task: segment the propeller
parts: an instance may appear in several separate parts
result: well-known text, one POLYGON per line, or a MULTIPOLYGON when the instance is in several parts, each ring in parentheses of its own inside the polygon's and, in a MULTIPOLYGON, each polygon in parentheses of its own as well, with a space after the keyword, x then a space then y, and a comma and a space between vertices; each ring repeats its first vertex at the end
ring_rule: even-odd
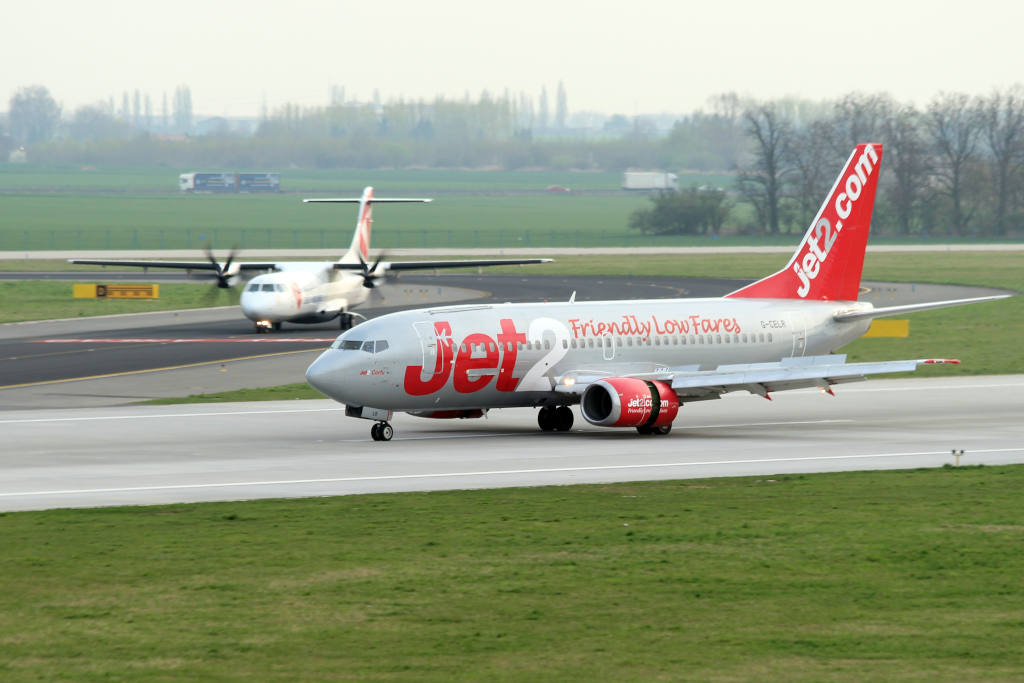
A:
POLYGON ((385 274, 377 275, 375 274, 378 267, 385 257, 382 251, 370 267, 359 253, 359 259, 362 266, 363 286, 370 289, 375 288, 380 280, 384 279, 385 274))
POLYGON ((215 276, 216 280, 216 286, 221 289, 227 289, 232 287, 237 279, 238 275, 237 269, 232 273, 231 266, 237 253, 237 249, 232 249, 223 265, 216 260, 211 249, 208 245, 205 250, 208 259, 216 268, 215 276))

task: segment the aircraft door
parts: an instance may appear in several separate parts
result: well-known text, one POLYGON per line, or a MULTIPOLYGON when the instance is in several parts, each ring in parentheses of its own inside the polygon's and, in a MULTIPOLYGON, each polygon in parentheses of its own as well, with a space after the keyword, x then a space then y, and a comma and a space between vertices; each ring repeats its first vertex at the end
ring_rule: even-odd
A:
POLYGON ((426 321, 412 323, 420 343, 422 354, 422 373, 424 381, 444 371, 441 354, 439 339, 433 323, 426 321))
POLYGON ((605 360, 610 360, 614 359, 616 350, 616 342, 614 337, 605 337, 603 340, 603 356, 605 360))
POLYGON ((789 315, 789 320, 792 331, 793 340, 792 353, 792 357, 800 357, 804 355, 806 348, 807 331, 805 317, 800 313, 794 312, 789 315))

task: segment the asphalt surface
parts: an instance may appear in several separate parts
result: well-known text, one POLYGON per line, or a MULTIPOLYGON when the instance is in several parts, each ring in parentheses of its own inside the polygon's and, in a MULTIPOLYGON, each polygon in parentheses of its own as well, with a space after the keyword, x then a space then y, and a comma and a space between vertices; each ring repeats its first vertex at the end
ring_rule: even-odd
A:
POLYGON ((393 420, 397 435, 392 442, 371 442, 368 421, 344 418, 342 408, 330 400, 0 412, 0 429, 8 446, 0 451, 0 510, 166 503, 387 492, 544 485, 853 470, 934 467, 957 462, 950 451, 963 449, 962 465, 1024 463, 1024 376, 942 377, 938 366, 920 371, 921 380, 878 380, 838 387, 834 398, 815 390, 779 392, 771 402, 745 394, 684 406, 669 436, 639 437, 634 431, 593 428, 580 419, 570 433, 540 433, 533 409, 495 410, 482 420, 428 420, 401 414, 393 420))

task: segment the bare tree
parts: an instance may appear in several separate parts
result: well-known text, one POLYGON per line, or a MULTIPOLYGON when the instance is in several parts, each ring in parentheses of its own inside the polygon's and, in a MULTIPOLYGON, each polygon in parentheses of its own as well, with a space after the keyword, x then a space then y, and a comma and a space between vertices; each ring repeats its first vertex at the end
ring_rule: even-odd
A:
POLYGON ((816 213, 819 206, 829 189, 828 183, 838 172, 839 159, 832 151, 831 143, 832 133, 828 122, 819 120, 810 123, 795 131, 787 141, 784 152, 787 164, 792 167, 792 186, 801 216, 809 221, 816 213))
POLYGON ((784 152, 790 132, 790 123, 776 104, 768 103, 747 108, 743 115, 747 134, 753 141, 753 159, 752 168, 741 170, 738 180, 741 193, 753 204, 764 230, 772 234, 780 233, 780 206, 783 196, 783 187, 787 171, 784 152))
POLYGON ((952 229, 958 235, 964 235, 975 209, 970 208, 967 195, 968 175, 971 165, 975 161, 982 118, 980 107, 966 95, 942 93, 928 105, 927 126, 937 157, 936 176, 944 191, 949 196, 952 206, 952 229))
POLYGON ((47 141, 52 138, 60 121, 61 109, 45 87, 36 85, 21 88, 9 99, 8 124, 11 136, 20 144, 30 144, 47 141))
POLYGON ((895 212, 898 234, 909 235, 920 199, 927 185, 929 170, 929 163, 927 146, 922 134, 922 116, 912 105, 897 109, 883 122, 882 133, 885 144, 886 165, 893 180, 888 184, 887 197, 895 212))
POLYGON ((994 173, 996 182, 995 235, 1003 237, 1006 233, 1006 219, 1012 188, 1012 182, 1014 177, 1024 164, 1024 90, 1019 85, 1002 92, 996 92, 983 102, 983 129, 985 138, 993 158, 994 173))
POLYGON ((568 111, 567 106, 567 97, 565 88, 563 82, 559 81, 557 92, 555 121, 556 119, 556 127, 560 130, 565 130, 568 111))
POLYGON ((539 104, 537 120, 538 129, 544 131, 549 126, 549 111, 548 98, 546 86, 542 87, 542 88, 539 100, 539 104))
POLYGON ((834 153, 841 158, 845 158, 856 145, 867 142, 877 142, 885 121, 894 107, 892 100, 887 94, 876 94, 850 93, 836 102, 833 106, 828 130, 834 153))

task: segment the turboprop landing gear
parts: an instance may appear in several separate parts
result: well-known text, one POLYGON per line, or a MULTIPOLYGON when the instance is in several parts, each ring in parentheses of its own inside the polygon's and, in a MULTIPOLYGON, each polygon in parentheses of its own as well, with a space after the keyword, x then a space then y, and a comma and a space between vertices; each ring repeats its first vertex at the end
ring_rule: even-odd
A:
POLYGON ((341 330, 348 330, 352 328, 354 319, 353 314, 345 312, 339 313, 339 326, 341 330))
POLYGON ((254 323, 256 334, 265 333, 269 333, 271 330, 276 331, 280 331, 282 326, 282 322, 272 322, 265 320, 259 320, 254 323))
POLYGON ((571 409, 567 406, 559 406, 555 407, 542 407, 538 413, 538 424, 542 431, 562 431, 566 432, 570 430, 574 421, 574 417, 571 409))
POLYGON ((375 423, 372 427, 370 431, 372 439, 375 441, 390 441, 393 436, 393 427, 385 421, 375 423))

